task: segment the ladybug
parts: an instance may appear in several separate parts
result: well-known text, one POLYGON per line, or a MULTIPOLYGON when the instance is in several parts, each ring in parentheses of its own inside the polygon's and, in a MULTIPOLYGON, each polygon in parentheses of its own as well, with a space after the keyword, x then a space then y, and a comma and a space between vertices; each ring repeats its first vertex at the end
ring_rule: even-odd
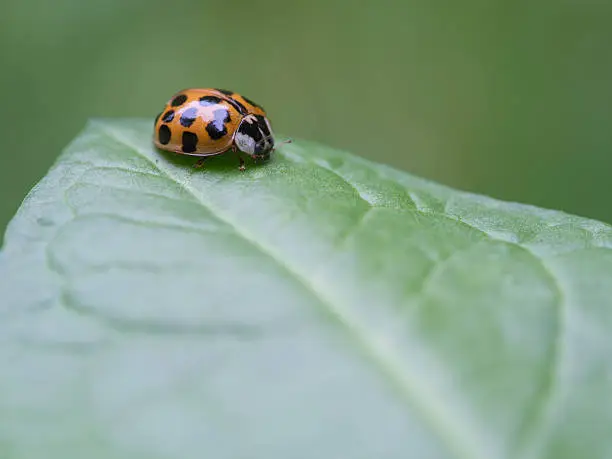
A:
MULTIPOLYGON (((174 153, 202 157, 193 166, 201 167, 206 159, 229 151, 245 153, 255 160, 269 160, 276 143, 264 108, 238 93, 221 89, 201 88, 184 89, 173 95, 159 115, 155 118, 153 141, 157 148, 174 153)), ((244 159, 239 155, 240 164, 239 169, 245 171, 244 159)))

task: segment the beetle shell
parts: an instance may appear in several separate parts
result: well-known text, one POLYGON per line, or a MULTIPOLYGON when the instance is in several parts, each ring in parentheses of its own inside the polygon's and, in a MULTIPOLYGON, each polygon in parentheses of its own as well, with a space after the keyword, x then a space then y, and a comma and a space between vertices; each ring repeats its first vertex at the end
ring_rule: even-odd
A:
POLYGON ((232 149, 239 149, 252 156, 269 157, 269 153, 275 146, 269 122, 263 108, 240 94, 225 90, 205 88, 201 89, 195 88, 180 91, 172 96, 165 105, 164 109, 155 119, 153 140, 156 147, 166 151, 195 156, 210 156, 217 155, 232 149), (239 132, 239 143, 234 139, 239 132))

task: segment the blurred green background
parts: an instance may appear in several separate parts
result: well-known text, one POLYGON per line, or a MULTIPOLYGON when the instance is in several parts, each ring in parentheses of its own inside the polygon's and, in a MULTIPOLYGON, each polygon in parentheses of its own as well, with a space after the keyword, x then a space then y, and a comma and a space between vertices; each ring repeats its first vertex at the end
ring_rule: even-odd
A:
POLYGON ((555 208, 612 222, 611 192, 612 150, 612 2, 592 0, 487 1, 483 0, 383 1, 258 1, 54 0, 24 0, 3 3, 0 13, 1 168, 0 228, 8 222, 29 189, 41 178, 64 146, 80 131, 89 117, 154 117, 172 93, 185 87, 222 87, 241 92, 266 107, 277 132, 297 138, 312 139, 383 162, 448 185, 501 198, 555 208))

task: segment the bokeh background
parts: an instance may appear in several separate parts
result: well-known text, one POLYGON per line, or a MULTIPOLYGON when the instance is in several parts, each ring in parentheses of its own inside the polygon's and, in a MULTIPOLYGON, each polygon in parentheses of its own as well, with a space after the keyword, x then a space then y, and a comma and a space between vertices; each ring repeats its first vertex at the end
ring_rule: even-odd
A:
POLYGON ((63 148, 81 130, 89 117, 154 117, 171 94, 185 87, 221 87, 239 91, 266 107, 277 133, 323 142, 451 186, 500 198, 553 208, 612 222, 612 0, 415 0, 363 2, 355 0, 260 1, 148 0, 22 0, 2 3, 0 13, 0 228, 4 228, 29 189, 41 178, 63 148))

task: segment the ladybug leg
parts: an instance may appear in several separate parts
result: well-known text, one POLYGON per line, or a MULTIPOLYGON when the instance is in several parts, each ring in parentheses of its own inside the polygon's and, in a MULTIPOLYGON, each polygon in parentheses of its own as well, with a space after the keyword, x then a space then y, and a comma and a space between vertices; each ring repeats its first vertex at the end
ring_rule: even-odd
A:
MULTIPOLYGON (((246 169, 245 165, 244 160, 240 154, 241 153, 238 153, 239 163, 239 170, 241 171, 245 171, 246 169)), ((238 151, 238 149, 235 143, 233 145, 232 143, 231 150, 232 152, 237 153, 238 151)))
POLYGON ((203 157, 201 158, 195 162, 193 167, 196 168, 201 168, 204 166, 204 162, 209 158, 207 157, 203 157))

